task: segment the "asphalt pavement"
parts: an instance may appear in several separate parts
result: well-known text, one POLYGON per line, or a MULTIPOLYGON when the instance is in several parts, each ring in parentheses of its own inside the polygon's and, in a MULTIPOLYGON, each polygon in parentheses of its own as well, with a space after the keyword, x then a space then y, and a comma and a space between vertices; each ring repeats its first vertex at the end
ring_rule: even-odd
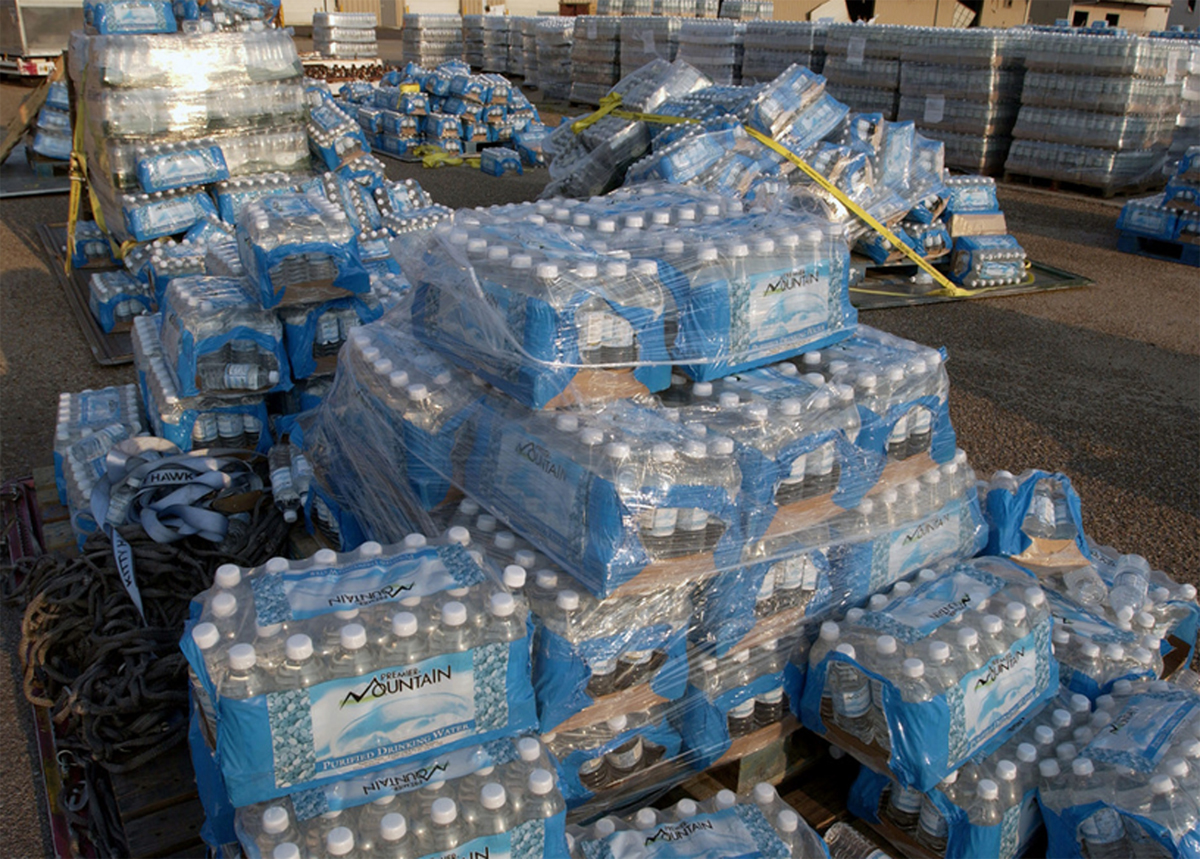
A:
MULTIPOLYGON (((1030 466, 1066 472, 1082 497, 1084 526, 1093 537, 1126 552, 1139 552, 1178 580, 1200 584, 1200 277, 1197 269, 1117 252, 1115 225, 1118 208, 1113 202, 1004 186, 1000 195, 1010 229, 1032 258, 1091 278, 1095 285, 1067 291, 863 312, 861 322, 949 351, 950 409, 960 444, 981 476, 1001 467, 1017 473, 1030 466)), ((40 251, 35 225, 66 221, 66 195, 0 201, 0 477, 15 477, 49 463, 58 393, 133 381, 132 367, 102 368, 95 362, 40 251)), ((49 855, 27 707, 22 697, 13 647, 17 618, 6 609, 0 615, 6 648, 0 673, 0 756, 7 779, 0 797, 0 855, 16 857, 49 855)), ((544 169, 496 179, 466 167, 429 169, 387 160, 389 176, 417 178, 437 202, 454 207, 484 206, 535 198, 548 178, 544 169)), ((7 121, 21 92, 0 84, 0 117, 7 121)))

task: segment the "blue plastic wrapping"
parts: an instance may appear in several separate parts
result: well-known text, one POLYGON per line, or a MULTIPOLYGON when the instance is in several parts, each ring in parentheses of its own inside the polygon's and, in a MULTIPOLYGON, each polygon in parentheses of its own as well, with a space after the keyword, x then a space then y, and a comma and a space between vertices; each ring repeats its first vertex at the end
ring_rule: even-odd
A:
POLYGON ((233 805, 243 806, 424 758, 432 751, 447 752, 532 729, 537 722, 529 666, 530 647, 528 613, 458 545, 433 546, 415 538, 406 545, 384 548, 372 543, 351 557, 325 551, 299 563, 280 560, 244 573, 233 592, 215 588, 198 596, 181 647, 215 707, 217 756, 233 805), (308 636, 307 648, 297 648, 283 661, 306 673, 300 685, 292 684, 291 668, 270 669, 266 634, 282 645, 284 622, 294 646, 300 633, 308 636), (411 619, 404 652, 366 648, 367 634, 382 640, 401 635, 397 622, 385 620, 392 610, 411 619), (206 622, 215 623, 222 644, 203 650, 192 630, 206 622), (327 670, 322 655, 331 652, 327 670), (257 643, 241 649, 235 642, 257 643))
POLYGON ((105 469, 104 460, 111 445, 119 439, 139 434, 145 430, 144 414, 136 386, 132 384, 79 392, 60 394, 53 452, 55 481, 60 503, 64 505, 71 503, 79 509, 87 509, 92 485, 105 469), (79 443, 94 436, 94 441, 79 443))
POLYGON ((519 175, 523 175, 523 169, 519 153, 507 147, 491 147, 480 151, 480 170, 486 174, 499 177, 511 171, 519 175))
POLYGON ((74 244, 70 250, 72 267, 77 269, 95 266, 106 266, 115 263, 108 238, 94 221, 80 219, 76 224, 74 244))
POLYGON ((177 144, 166 147, 151 147, 147 153, 139 157, 137 163, 137 175, 143 191, 150 193, 172 190, 194 185, 204 185, 228 179, 230 174, 220 146, 212 146, 177 144))
POLYGON ((526 794, 529 778, 537 769, 552 774, 554 767, 540 743, 532 737, 505 739, 429 756, 412 763, 396 765, 319 788, 298 792, 280 801, 244 807, 237 811, 237 832, 244 854, 252 859, 270 859, 274 848, 290 839, 299 844, 320 843, 335 824, 351 827, 357 849, 378 854, 390 849, 414 857, 443 854, 432 849, 432 829, 429 814, 434 800, 445 799, 455 802, 459 856, 509 856, 513 859, 568 859, 563 799, 556 786, 535 808, 533 794, 526 794), (490 784, 489 797, 503 796, 499 813, 489 816, 481 801, 484 787, 490 784), (406 825, 400 830, 395 816, 401 816, 406 825))
POLYGON ((103 35, 118 34, 136 34, 175 33, 177 25, 171 0, 99 0, 99 2, 84 3, 85 23, 92 31, 103 35))
POLYGON ((255 393, 287 390, 291 384, 281 325, 275 314, 261 309, 244 280, 233 278, 187 276, 174 279, 167 288, 162 305, 161 335, 164 355, 178 384, 180 395, 186 397, 222 392, 255 393))
POLYGON ((900 784, 928 791, 965 760, 1000 746, 1012 725, 1058 690, 1058 666, 1050 647, 1051 620, 1044 601, 1036 602, 1040 590, 1026 572, 1001 558, 983 558, 947 567, 941 576, 919 585, 878 611, 869 611, 847 629, 838 650, 831 650, 823 638, 813 647, 808 674, 798 712, 805 726, 887 769, 900 784), (876 653, 868 650, 868 642, 879 636, 893 636, 908 653, 924 655, 924 642, 944 628, 957 632, 975 629, 966 624, 999 594, 1002 601, 1026 601, 1027 611, 1009 636, 996 639, 1006 643, 999 652, 964 664, 968 670, 948 669, 932 694, 927 681, 924 701, 905 700, 895 681, 871 668, 876 653))
POLYGON ((156 307, 163 303, 167 287, 174 278, 185 276, 195 276, 208 274, 209 244, 186 240, 179 242, 168 238, 157 240, 148 246, 149 254, 144 271, 147 277, 156 307))
POLYGON ((112 332, 117 324, 129 324, 137 314, 153 312, 156 308, 153 297, 147 287, 122 270, 93 273, 89 279, 89 309, 103 331, 112 332))
POLYGON ((235 809, 230 803, 221 772, 212 749, 207 745, 201 725, 202 718, 194 700, 189 697, 189 719, 188 742, 195 778, 198 796, 204 811, 205 818, 200 830, 201 837, 212 850, 219 851, 227 845, 235 845, 238 839, 235 827, 235 809))
POLYGON ((220 219, 228 224, 236 224, 244 208, 256 200, 268 195, 294 193, 299 190, 296 183, 296 177, 282 173, 268 173, 245 177, 241 177, 219 183, 215 190, 220 219))
POLYGON ((949 216, 960 214, 996 214, 1002 211, 997 197, 994 178, 979 176, 960 176, 947 178, 946 185, 949 191, 946 201, 945 213, 949 216))
POLYGON ((953 247, 950 276, 956 283, 971 288, 1019 283, 1025 279, 1025 251, 1011 234, 995 236, 968 236, 956 238, 953 247))
POLYGON ((68 88, 65 80, 58 80, 50 83, 46 96, 45 107, 64 112, 69 112, 70 108, 68 88))
POLYGON ((126 227, 137 241, 146 242, 162 237, 183 233, 207 216, 217 214, 216 208, 207 192, 201 190, 183 193, 177 192, 158 193, 146 195, 124 195, 122 203, 126 227))
POLYGON ((350 296, 313 305, 280 308, 279 315, 284 327, 284 338, 293 379, 298 380, 319 373, 327 373, 336 368, 338 350, 355 327, 378 319, 384 310, 370 293, 362 296, 350 296))
POLYGON ((34 135, 32 146, 34 152, 46 158, 63 161, 69 160, 73 147, 72 135, 69 129, 65 130, 43 126, 39 125, 34 135))

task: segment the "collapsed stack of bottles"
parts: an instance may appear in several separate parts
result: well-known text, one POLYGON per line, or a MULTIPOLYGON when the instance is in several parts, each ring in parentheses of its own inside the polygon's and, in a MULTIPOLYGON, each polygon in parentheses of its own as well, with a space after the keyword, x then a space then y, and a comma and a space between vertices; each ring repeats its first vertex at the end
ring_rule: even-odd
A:
POLYGON ((1123 206, 1116 228, 1124 234, 1164 241, 1200 243, 1200 145, 1192 145, 1182 154, 1163 192, 1150 196, 1131 200, 1123 206))
POLYGON ((378 23, 375 14, 368 12, 323 12, 313 14, 313 45, 318 54, 325 57, 348 59, 373 58, 379 56, 375 29, 378 23))
POLYGON ((69 100, 66 83, 60 79, 51 83, 48 89, 45 102, 38 112, 31 148, 33 152, 45 158, 60 161, 69 160, 73 145, 71 127, 69 100))
POLYGON ((67 508, 72 529, 80 538, 97 530, 90 503, 92 491, 98 479, 107 472, 107 454, 116 443, 145 431, 137 386, 130 385, 60 394, 53 451, 55 481, 59 502, 67 508))
MULTIPOLYGON (((1006 221, 1000 207, 994 180, 984 176, 951 176, 946 179, 947 192, 941 219, 946 225, 947 235, 952 242, 949 275, 957 283, 969 289, 983 288, 1022 283, 1026 276, 1026 254, 1015 237, 1008 233, 1006 221)), ((913 218, 913 213, 909 213, 902 225, 913 218)))
POLYGON ((1088 31, 1034 32, 1026 36, 1026 72, 1012 146, 1005 168, 1008 172, 1060 180, 1112 191, 1135 189, 1149 181, 1159 181, 1179 111, 1181 90, 1169 41, 1146 39, 1119 30, 1107 32, 1088 31))
POLYGON ((462 153, 480 143, 511 141, 519 147, 524 136, 536 137, 543 128, 537 111, 523 94, 505 78, 496 74, 472 74, 468 65, 460 60, 446 62, 431 70, 411 63, 402 71, 393 71, 386 74, 377 88, 364 85, 349 85, 342 88, 339 99, 343 111, 355 117, 370 142, 378 151, 397 157, 407 156, 419 147, 433 145, 452 153, 462 153))
POLYGON ((988 175, 1000 172, 1007 156, 1020 102, 1024 74, 1023 37, 1013 30, 974 29, 957 32, 947 40, 945 28, 922 28, 908 32, 901 50, 898 119, 914 121, 922 132, 946 144, 946 165, 953 169, 988 175))
POLYGON ((568 827, 572 859, 592 859, 603 856, 619 856, 631 859, 655 859, 681 855, 704 856, 753 856, 821 857, 829 854, 822 841, 797 812, 783 801, 774 787, 764 782, 756 784, 747 794, 740 796, 725 788, 701 803, 687 797, 664 809, 645 806, 629 814, 604 816, 589 826, 572 825, 568 827))
POLYGON ((402 54, 404 62, 429 67, 453 60, 463 59, 464 54, 463 29, 463 16, 450 14, 407 13, 403 16, 402 54))

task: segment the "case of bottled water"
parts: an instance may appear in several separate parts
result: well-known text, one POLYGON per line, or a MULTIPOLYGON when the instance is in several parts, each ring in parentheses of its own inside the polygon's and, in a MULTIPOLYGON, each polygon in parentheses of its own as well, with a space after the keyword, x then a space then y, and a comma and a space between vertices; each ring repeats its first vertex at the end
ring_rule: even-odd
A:
POLYGON ((519 175, 523 175, 522 160, 520 154, 516 151, 507 147, 491 147, 480 152, 480 170, 489 175, 500 177, 509 172, 514 172, 519 175))
POLYGON ((404 15, 402 37, 404 62, 426 66, 432 66, 450 60, 461 60, 464 52, 464 38, 463 17, 458 15, 421 13, 409 13, 404 15))
POLYGON ((370 288, 369 276, 359 257, 354 230, 343 210, 323 197, 313 194, 273 194, 258 199, 244 208, 238 220, 237 236, 239 255, 257 299, 265 307, 343 297, 347 293, 367 293, 370 288))
POLYGON ((84 2, 84 17, 85 31, 94 34, 152 34, 177 32, 177 24, 172 4, 169 0, 99 0, 99 2, 84 2))
POLYGON ((339 855, 335 849, 347 843, 356 854, 414 859, 427 856, 510 856, 514 859, 567 859, 564 803, 549 755, 535 737, 503 739, 431 756, 270 801, 240 808, 236 813, 236 834, 246 857, 269 859, 286 843, 319 855, 339 855))
POLYGON ((167 236, 183 233, 209 215, 216 215, 216 209, 210 196, 204 191, 186 192, 159 192, 148 194, 119 194, 116 199, 123 215, 124 228, 137 242, 145 242, 167 236))
POLYGON ((574 37, 574 19, 565 17, 538 18, 537 27, 538 87, 547 99, 566 101, 570 97, 571 79, 571 56, 574 37))
POLYGON ((330 374, 336 369, 338 353, 354 328, 379 318, 384 311, 380 303, 370 292, 361 296, 354 296, 308 305, 280 307, 279 314, 292 377, 297 380, 318 374, 330 374))
POLYGON ((645 807, 624 816, 608 815, 587 826, 575 824, 566 828, 573 845, 572 859, 667 859, 678 856, 730 856, 753 855, 779 857, 828 859, 829 852, 823 841, 768 783, 759 783, 745 795, 739 796, 728 790, 721 790, 710 799, 700 803, 686 798, 665 809, 645 807))
MULTIPOLYGON (((142 406, 139 401, 137 386, 131 385, 60 394, 53 452, 55 479, 59 501, 63 505, 68 504, 67 487, 69 478, 78 485, 86 486, 87 480, 94 481, 103 469, 103 459, 115 442, 142 433, 145 429, 142 406)), ((87 494, 80 493, 80 499, 85 500, 90 492, 90 487, 87 494)))
POLYGON ((1088 742, 1079 744, 1069 767, 1052 760, 1042 763, 1038 798, 1048 834, 1048 854, 1063 857, 1153 855, 1180 857, 1194 855, 1200 842, 1200 817, 1194 796, 1200 748, 1198 744, 1200 701, 1195 694, 1163 681, 1141 681, 1113 693, 1097 711, 1106 713, 1105 725, 1088 742))
POLYGON ((197 680, 192 687, 204 712, 207 700, 214 714, 216 753, 233 805, 241 806, 426 759, 430 752, 449 752, 532 729, 537 719, 530 679, 528 608, 457 544, 434 545, 417 533, 388 548, 368 542, 351 555, 324 550, 301 562, 275 559, 252 571, 225 566, 214 587, 198 596, 181 645, 197 680))
MULTIPOLYGON (((39 110, 36 122, 36 130, 32 146, 35 153, 54 160, 69 160, 73 145, 70 115, 67 109, 53 106, 48 99, 46 104, 39 110)), ((54 82, 61 86, 62 81, 54 82)))
MULTIPOLYGON (((130 274, 140 282, 144 281, 151 291, 156 308, 164 302, 167 287, 174 278, 189 276, 200 276, 209 274, 210 243, 186 240, 178 242, 171 238, 160 238, 146 246, 148 253, 145 264, 138 275, 130 274)), ((227 275, 231 273, 214 271, 210 273, 227 275)), ((240 272, 233 276, 241 276, 240 272)))
POLYGON ((1200 233, 1200 215, 1197 211, 1197 203, 1200 199, 1200 146, 1191 146, 1184 152, 1163 192, 1149 197, 1129 201, 1123 207, 1117 223, 1118 231, 1169 241, 1193 241, 1200 233))
POLYGON ((328 170, 336 170, 363 154, 370 152, 370 147, 357 121, 356 116, 345 111, 327 91, 318 87, 308 87, 307 94, 309 108, 307 128, 310 148, 322 159, 328 170))
POLYGON ((94 273, 89 279, 89 308, 103 331, 112 332, 117 325, 129 325, 135 316, 156 310, 153 296, 147 286, 120 269, 94 273))
POLYGON ((71 256, 72 268, 79 269, 110 266, 115 263, 110 245, 107 237, 96 222, 91 220, 78 220, 76 224, 73 244, 65 249, 71 256))
POLYGON ((940 574, 850 621, 825 623, 810 652, 810 665, 798 711, 804 725, 881 769, 886 768, 901 785, 928 791, 969 758, 992 751, 1006 740, 1013 724, 1058 690, 1058 664, 1051 653, 1051 618, 1044 592, 1027 572, 1002 558, 984 557, 971 561, 945 564, 940 574))
POLYGON ((1114 548, 1097 545, 1083 533, 1079 498, 1065 475, 1032 470, 1017 477, 998 471, 987 485, 987 505, 990 528, 989 551, 1010 556, 1039 575, 1058 625, 1054 635, 1056 657, 1062 665, 1063 683, 1093 699, 1111 690, 1120 680, 1162 676, 1165 660, 1173 664, 1188 664, 1195 649, 1199 612, 1194 585, 1180 585, 1138 555, 1119 554, 1114 548))
POLYGON ((131 335, 133 355, 140 388, 154 436, 171 441, 182 451, 211 448, 243 448, 265 453, 271 443, 266 402, 262 395, 220 396, 181 396, 174 376, 165 359, 159 334, 159 315, 144 315, 134 319, 131 335))
POLYGON ((165 360, 178 385, 179 395, 187 397, 209 394, 235 393, 240 394, 287 390, 292 385, 282 338, 282 327, 275 313, 261 308, 244 279, 188 276, 174 279, 163 296, 160 332, 165 360))
POLYGON ((1025 280, 1026 253, 1013 235, 987 235, 983 236, 962 236, 954 239, 949 277, 957 283, 971 289, 1021 283, 1025 280))

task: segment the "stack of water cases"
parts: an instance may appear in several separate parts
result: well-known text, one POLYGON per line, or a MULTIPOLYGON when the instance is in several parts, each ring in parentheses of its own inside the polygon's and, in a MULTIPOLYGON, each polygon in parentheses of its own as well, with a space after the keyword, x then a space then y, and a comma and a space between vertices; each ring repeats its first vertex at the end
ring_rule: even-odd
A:
POLYGON ((774 4, 769 0, 726 0, 720 7, 719 17, 744 21, 771 20, 774 15, 774 4))
POLYGON ((806 67, 817 73, 821 72, 825 63, 825 43, 829 24, 803 21, 751 21, 746 24, 742 77, 744 84, 763 83, 771 81, 793 64, 806 67))
POLYGON ((673 61, 677 52, 680 23, 678 18, 650 17, 624 17, 620 24, 620 65, 621 77, 625 77, 655 59, 673 61))
MULTIPOLYGON (((344 93, 347 111, 353 111, 363 131, 378 150, 393 156, 406 156, 414 147, 430 144, 450 152, 460 152, 479 143, 518 142, 524 135, 531 139, 539 138, 544 130, 536 110, 520 90, 499 74, 471 74, 469 65, 460 60, 444 63, 431 71, 411 63, 402 70, 386 73, 379 87, 357 87, 344 93)), ((443 207, 434 207, 443 214, 449 211, 443 207)))
POLYGON ((1172 171, 1187 149, 1200 140, 1200 34, 1193 32, 1188 33, 1178 29, 1152 33, 1154 37, 1172 40, 1169 58, 1169 66, 1166 76, 1168 80, 1174 76, 1181 85, 1181 103, 1168 155, 1168 172, 1172 171))
POLYGON ((463 26, 462 30, 464 47, 462 59, 473 68, 482 69, 484 52, 483 15, 462 15, 463 26))
POLYGON ((733 85, 741 83, 745 33, 747 25, 740 21, 725 20, 685 21, 680 26, 678 55, 679 59, 696 67, 718 85, 733 85))
POLYGON ((914 121, 923 132, 946 144, 946 167, 982 174, 995 174, 1001 172, 1011 143, 1011 134, 1020 104, 1024 67, 1020 47, 1022 38, 1007 30, 970 29, 949 34, 943 28, 922 28, 911 32, 902 49, 898 119, 914 121))
POLYGON ((979 176, 951 176, 946 179, 946 190, 942 219, 952 242, 950 276, 956 283, 971 289, 1000 286, 1023 282, 1026 276, 1026 254, 1013 235, 1007 232, 1006 220, 999 206, 994 178, 979 176))
POLYGON ((403 43, 403 58, 405 62, 431 67, 450 60, 461 60, 464 55, 463 32, 463 20, 461 15, 421 13, 404 14, 402 39, 403 43))
POLYGON ((1131 200, 1123 207, 1116 227, 1125 235, 1137 238, 1145 238, 1200 245, 1200 145, 1187 148, 1179 159, 1164 191, 1148 197, 1131 200))
POLYGON ((584 104, 597 105, 603 95, 607 94, 621 77, 619 54, 621 22, 611 17, 593 16, 579 16, 574 19, 573 41, 571 48, 571 76, 570 101, 584 104))
POLYGON ((136 385, 124 386, 60 394, 53 452, 55 481, 59 502, 68 508, 71 527, 80 543, 98 529, 89 504, 92 490, 97 480, 107 472, 107 455, 115 444, 145 431, 136 385))
POLYGON ((483 21, 483 63, 482 67, 484 71, 504 74, 508 72, 509 60, 508 56, 510 19, 507 15, 487 15, 483 21))
POLYGON ((861 113, 877 113, 887 120, 896 120, 900 82, 900 55, 913 28, 891 25, 832 24, 825 42, 826 60, 822 72, 828 80, 831 94, 861 113))
POLYGON ((1180 107, 1181 86, 1171 60, 1172 43, 1115 31, 1110 34, 1034 32, 1027 36, 1026 74, 1022 92, 1022 105, 1013 131, 1014 141, 1005 168, 1008 172, 1075 183, 1112 192, 1137 188, 1160 178, 1180 107))
POLYGON ((537 55, 537 30, 540 19, 536 16, 528 16, 520 19, 521 50, 524 81, 525 85, 537 87, 539 70, 537 55))
POLYGON ((782 801, 774 787, 760 782, 744 797, 724 789, 702 804, 686 798, 665 809, 645 807, 626 815, 604 817, 589 826, 572 825, 568 829, 574 859, 615 856, 637 859, 663 859, 677 855, 716 856, 760 855, 765 856, 815 857, 827 856, 828 852, 821 839, 792 808, 782 801))
POLYGON ((433 544, 415 533, 393 547, 366 542, 352 555, 323 550, 300 562, 276 558, 256 569, 221 566, 214 587, 196 597, 182 643, 191 671, 194 716, 190 740, 196 767, 220 787, 209 794, 209 825, 220 837, 233 832, 248 856, 387 856, 504 855, 560 859, 566 856, 565 808, 551 761, 537 739, 519 736, 535 726, 536 714, 530 680, 529 605, 458 544, 433 544), (214 799, 223 793, 237 812, 220 812, 214 799))
POLYGON ((71 129, 69 98, 65 81, 60 80, 51 83, 48 89, 45 102, 38 114, 32 144, 32 150, 39 155, 54 160, 64 161, 69 160, 73 145, 71 129))
MULTIPOLYGON (((553 159, 550 165, 551 181, 542 193, 546 197, 561 196, 584 197, 603 193, 619 185, 626 168, 650 151, 652 130, 647 123, 606 115, 576 135, 570 122, 562 122, 548 140, 547 152, 553 159)), ((664 60, 654 60, 623 80, 613 90, 621 95, 623 105, 630 110, 653 113, 670 100, 680 98, 709 86, 712 82, 696 69, 683 63, 668 63, 664 60)))
POLYGON ((315 50, 323 56, 338 58, 373 58, 378 56, 376 33, 377 20, 374 13, 350 12, 316 12, 313 17, 313 42, 315 50))
POLYGON ((200 35, 149 35, 75 36, 69 66, 78 94, 89 183, 111 235, 119 241, 147 242, 161 237, 182 235, 218 213, 209 189, 217 183, 272 172, 306 171, 310 163, 304 124, 308 114, 299 60, 291 36, 280 29, 200 35))
POLYGON ((538 88, 547 100, 566 101, 571 97, 572 61, 575 19, 567 17, 537 18, 536 36, 538 60, 538 88))

